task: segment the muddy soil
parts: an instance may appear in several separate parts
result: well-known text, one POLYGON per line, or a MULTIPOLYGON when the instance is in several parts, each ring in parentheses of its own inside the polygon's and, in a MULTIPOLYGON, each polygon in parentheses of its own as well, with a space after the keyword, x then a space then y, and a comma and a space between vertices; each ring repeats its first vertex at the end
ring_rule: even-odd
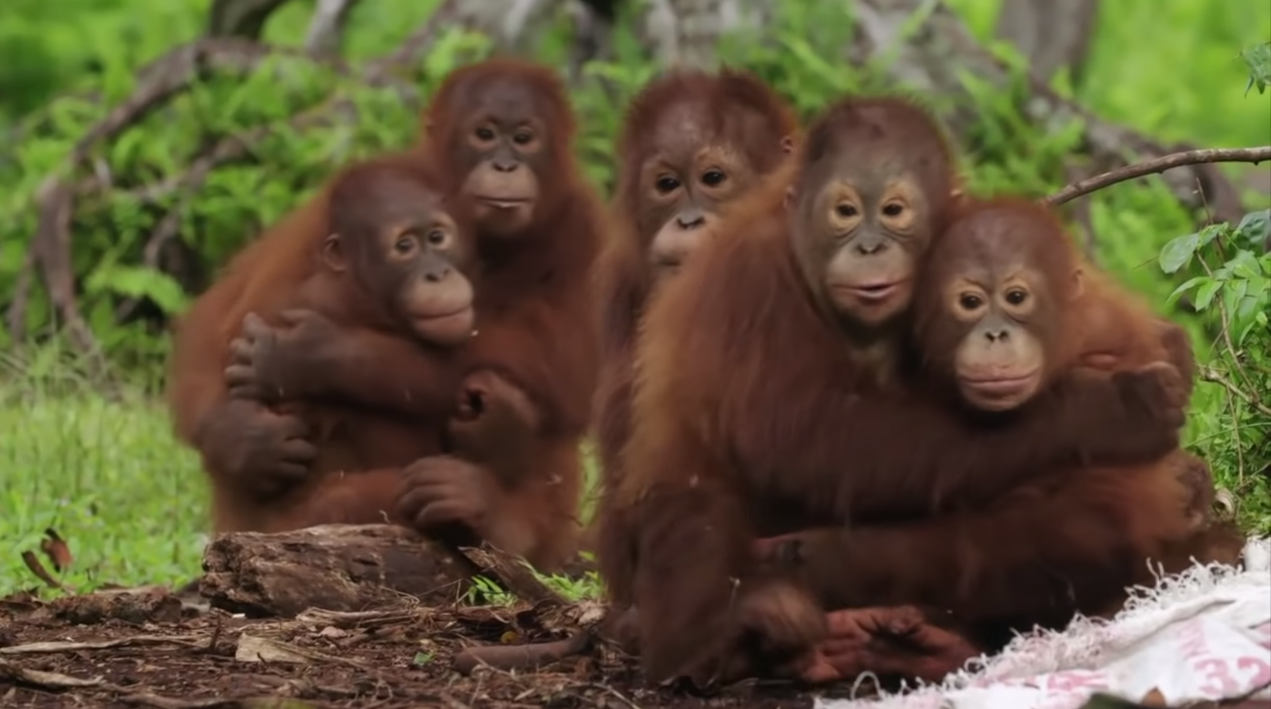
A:
MULTIPOLYGON (((602 644, 534 671, 477 670, 466 676, 452 669, 453 656, 474 645, 558 639, 560 634, 544 628, 535 610, 524 607, 470 607, 429 608, 412 604, 388 610, 341 614, 312 611, 289 620, 253 619, 206 607, 196 598, 180 598, 160 590, 103 603, 85 595, 45 603, 23 593, 0 601, 0 706, 9 709, 46 709, 68 707, 157 707, 161 709, 272 708, 420 709, 425 707, 510 709, 520 707, 633 709, 684 708, 811 709, 814 694, 784 683, 746 683, 706 698, 680 691, 645 687, 633 660, 602 644)), ((825 696, 848 696, 850 686, 822 692, 825 696)))

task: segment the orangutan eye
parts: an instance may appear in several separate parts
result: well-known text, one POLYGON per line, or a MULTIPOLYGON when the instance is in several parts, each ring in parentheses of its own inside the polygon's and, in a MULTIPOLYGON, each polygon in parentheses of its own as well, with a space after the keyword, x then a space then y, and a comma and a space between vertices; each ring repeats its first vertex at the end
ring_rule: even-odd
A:
POLYGON ((721 184, 725 181, 726 177, 725 173, 719 170, 712 169, 704 173, 701 178, 702 183, 711 187, 715 187, 721 184))
POLYGON ((675 177, 665 176, 658 179, 655 186, 659 193, 666 194, 672 192, 680 186, 680 182, 675 177))
POLYGON ((414 250, 418 242, 413 235, 403 235, 397 239, 394 245, 394 249, 401 254, 407 254, 414 250))
POLYGON ((883 207, 883 215, 890 217, 896 217, 903 213, 904 209, 903 205, 896 203, 889 203, 883 207))
POLYGON ((495 139, 495 132, 488 127, 483 126, 476 129, 475 134, 477 138, 483 141, 490 141, 495 139))
POLYGON ((982 297, 972 293, 964 293, 959 298, 959 304, 964 310, 971 311, 978 309, 983 303, 982 297))
POLYGON ((438 229, 428 232, 427 239, 428 243, 434 246, 443 246, 447 241, 447 233, 441 230, 438 229))
POLYGON ((1022 304, 1027 300, 1028 296, 1027 292, 1021 289, 1013 289, 1007 292, 1006 297, 1007 303, 1018 306, 1022 304))
POLYGON ((519 145, 525 145, 530 143, 533 139, 533 134, 527 131, 522 131, 515 134, 513 138, 514 142, 519 145))
POLYGON ((839 204, 836 208, 836 212, 840 217, 849 218, 859 215, 859 211, 854 204, 839 204))

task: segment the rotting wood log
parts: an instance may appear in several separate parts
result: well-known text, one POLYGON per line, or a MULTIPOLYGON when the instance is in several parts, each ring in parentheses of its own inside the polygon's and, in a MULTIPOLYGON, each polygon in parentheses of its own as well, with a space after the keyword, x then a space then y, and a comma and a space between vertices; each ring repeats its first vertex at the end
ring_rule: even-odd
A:
POLYGON ((509 594, 532 605, 564 605, 567 601, 545 585, 522 559, 485 544, 478 548, 452 549, 403 527, 392 525, 324 525, 283 533, 235 532, 221 534, 204 550, 204 576, 198 581, 198 591, 214 607, 258 617, 292 617, 311 607, 334 611, 361 611, 384 606, 400 605, 404 597, 413 597, 428 605, 441 605, 459 600, 468 589, 473 576, 480 575, 492 581, 509 594))
POLYGON ((291 617, 311 607, 337 611, 355 611, 401 603, 403 596, 412 596, 425 603, 439 605, 461 598, 472 576, 481 570, 471 562, 405 528, 388 525, 326 525, 281 533, 234 532, 218 535, 205 551, 199 591, 215 607, 252 616, 291 617))

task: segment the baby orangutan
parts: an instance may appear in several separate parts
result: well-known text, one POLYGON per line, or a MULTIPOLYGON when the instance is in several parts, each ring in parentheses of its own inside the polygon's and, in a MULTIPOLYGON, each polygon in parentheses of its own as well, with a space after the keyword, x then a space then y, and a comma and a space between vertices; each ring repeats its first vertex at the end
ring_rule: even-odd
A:
MULTIPOLYGON (((1007 490, 986 504, 965 506, 911 521, 816 530, 766 540, 759 545, 780 568, 792 573, 831 608, 832 627, 865 626, 854 644, 841 636, 818 652, 808 673, 816 679, 832 679, 868 671, 937 680, 980 651, 997 651, 1019 630, 1064 627, 1076 612, 1100 616, 1119 610, 1127 587, 1155 582, 1148 560, 1170 574, 1184 569, 1193 560, 1235 562, 1242 545, 1238 531, 1197 516, 1195 500, 1212 496, 1208 477, 1194 474, 1195 459, 1179 450, 1141 464, 1052 470, 1007 490)), ((1121 371, 1166 364, 1169 354, 1156 319, 1144 305, 1103 276, 1084 272, 1070 238, 1044 206, 1021 200, 1003 199, 968 204, 929 253, 928 275, 917 299, 917 339, 930 373, 949 394, 986 417, 1025 407, 1059 377, 1081 377, 1090 365, 1121 371)))

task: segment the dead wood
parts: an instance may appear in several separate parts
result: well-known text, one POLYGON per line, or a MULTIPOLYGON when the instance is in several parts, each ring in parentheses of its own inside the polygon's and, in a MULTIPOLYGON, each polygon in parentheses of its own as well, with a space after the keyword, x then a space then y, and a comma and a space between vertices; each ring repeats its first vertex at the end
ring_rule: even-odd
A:
POLYGON ((408 529, 390 525, 328 525, 275 534, 244 532, 221 534, 205 549, 200 592, 214 607, 255 616, 292 617, 311 607, 339 611, 356 611, 398 605, 411 596, 429 605, 440 605, 461 599, 470 578, 481 569, 408 529))

